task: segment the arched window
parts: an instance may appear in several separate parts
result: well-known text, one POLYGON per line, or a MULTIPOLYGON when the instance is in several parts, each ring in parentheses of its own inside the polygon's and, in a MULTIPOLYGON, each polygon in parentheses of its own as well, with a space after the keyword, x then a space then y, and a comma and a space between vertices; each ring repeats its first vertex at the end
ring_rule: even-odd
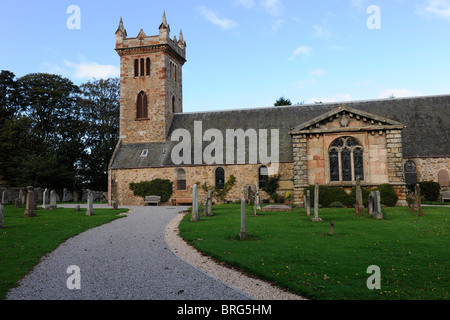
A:
POLYGON ((177 172, 177 190, 186 190, 186 171, 183 169, 178 169, 177 172))
POLYGON ((137 77, 139 76, 139 63, 138 59, 135 59, 134 64, 134 76, 137 77))
POLYGON ((142 91, 138 94, 137 103, 137 111, 136 115, 137 119, 141 119, 148 118, 148 104, 147 95, 142 91))
POLYGON ((260 189, 264 188, 266 183, 268 180, 268 168, 265 166, 261 166, 258 171, 258 181, 259 189, 260 189))
POLYGON ((144 60, 145 59, 141 58, 140 63, 140 76, 144 76, 145 75, 144 71, 145 73, 145 69, 144 60))
POLYGON ((220 167, 216 169, 215 174, 215 183, 216 189, 222 189, 224 188, 225 180, 225 173, 223 168, 220 167))
POLYGON ((150 76, 151 64, 150 58, 147 58, 146 61, 146 76, 150 76))
POLYGON ((172 112, 175 113, 175 98, 173 95, 172 100, 172 112))
POLYGON ((355 181, 358 177, 362 180, 364 180, 364 156, 362 147, 356 139, 352 137, 345 137, 334 140, 330 146, 329 151, 330 179, 331 182, 348 182, 355 181))
POLYGON ((416 184, 417 182, 417 176, 416 165, 414 161, 411 160, 407 160, 404 165, 405 177, 405 183, 409 185, 412 184, 416 184))

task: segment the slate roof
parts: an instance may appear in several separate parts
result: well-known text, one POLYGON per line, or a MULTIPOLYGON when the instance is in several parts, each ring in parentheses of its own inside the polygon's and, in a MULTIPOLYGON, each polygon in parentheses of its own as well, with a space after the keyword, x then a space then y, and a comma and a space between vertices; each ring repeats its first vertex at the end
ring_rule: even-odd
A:
MULTIPOLYGON (((267 129, 270 138, 270 129, 279 129, 280 149, 279 162, 293 162, 292 138, 289 132, 294 128, 344 104, 349 107, 399 122, 405 125, 403 132, 403 154, 404 158, 417 157, 450 156, 450 95, 420 97, 357 101, 294 106, 270 107, 255 109, 248 109, 176 114, 172 123, 167 143, 159 143, 118 145, 110 164, 112 169, 150 167, 173 166, 171 158, 171 149, 180 142, 170 142, 173 131, 180 128, 189 130, 193 141, 194 131, 194 121, 202 121, 202 131, 204 132, 208 129, 219 129, 223 135, 225 148, 225 129, 267 129), (148 156, 144 158, 139 156, 144 148, 149 150, 148 156)), ((204 142, 203 147, 207 146, 211 142, 204 142)))

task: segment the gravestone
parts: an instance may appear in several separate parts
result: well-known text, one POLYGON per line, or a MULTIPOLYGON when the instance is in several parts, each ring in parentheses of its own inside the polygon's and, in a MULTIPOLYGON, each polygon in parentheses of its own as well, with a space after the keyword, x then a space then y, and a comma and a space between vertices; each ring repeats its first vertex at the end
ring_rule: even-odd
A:
POLYGON ((57 208, 57 204, 56 206, 57 201, 56 192, 55 190, 51 190, 50 195, 50 204, 49 209, 52 210, 56 210, 57 208))
POLYGON ((448 171, 443 169, 438 172, 438 182, 441 188, 442 187, 448 187, 449 185, 449 175, 448 171))
POLYGON ((197 186, 195 183, 193 186, 192 204, 192 208, 191 221, 199 221, 198 204, 198 193, 197 186))
POLYGON ((48 209, 49 207, 49 192, 47 188, 44 190, 43 197, 43 206, 41 206, 45 209, 48 209))
POLYGON ((419 184, 416 184, 415 187, 415 205, 417 208, 419 212, 419 216, 423 216, 423 215, 421 207, 421 189, 419 184))
POLYGON ((4 228, 4 209, 3 205, 0 204, 0 229, 4 228))
POLYGON ((21 208, 22 204, 20 198, 16 198, 15 201, 15 208, 21 208))
POLYGON ((62 201, 65 202, 69 201, 68 196, 68 192, 66 188, 64 188, 63 191, 63 197, 62 201))
POLYGON ((28 187, 27 191, 26 208, 24 212, 24 217, 32 217, 36 216, 35 202, 34 195, 35 195, 33 187, 29 186, 31 187, 28 187))
POLYGON ((320 222, 324 221, 322 219, 318 217, 319 196, 319 188, 318 184, 315 184, 314 195, 314 216, 311 220, 311 221, 316 222, 320 222))
POLYGON ((356 182, 356 200, 355 209, 357 213, 358 216, 360 212, 361 213, 364 212, 365 208, 363 204, 362 189, 361 191, 360 177, 357 177, 356 182))
POLYGON ((246 185, 244 188, 244 196, 249 204, 253 204, 255 201, 255 195, 256 191, 255 189, 255 185, 246 185))
POLYGON ((369 207, 368 209, 369 215, 372 215, 372 217, 378 220, 384 219, 383 218, 383 214, 381 210, 381 205, 380 192, 378 191, 371 191, 369 195, 369 207))
POLYGON ((242 240, 247 239, 248 236, 246 230, 246 202, 245 198, 242 198, 241 201, 241 229, 239 235, 240 239, 242 240))
POLYGON ((119 201, 116 200, 112 201, 112 206, 114 210, 117 210, 118 208, 118 202, 119 201))
POLYGON ((203 214, 204 216, 208 216, 208 197, 206 194, 204 197, 204 207, 203 214))
POLYGON ((20 200, 21 198, 21 203, 24 204, 26 203, 26 191, 25 191, 22 189, 20 189, 19 194, 20 200))
POLYGON ((305 203, 305 207, 307 215, 308 216, 310 216, 311 212, 311 199, 310 190, 307 190, 306 198, 305 203))
POLYGON ((76 205, 75 210, 76 212, 80 212, 80 205, 76 205))
POLYGON ((94 215, 93 202, 94 198, 93 197, 93 193, 88 188, 87 193, 87 207, 86 214, 87 216, 91 216, 94 215))
POLYGON ((214 190, 213 188, 209 188, 208 193, 208 209, 207 213, 209 217, 210 216, 213 214, 212 209, 213 194, 214 190))
POLYGON ((258 186, 256 189, 255 202, 255 206, 254 204, 255 210, 261 210, 260 197, 259 190, 258 186))
POLYGON ((1 202, 3 205, 8 204, 9 204, 9 195, 8 190, 4 190, 2 193, 2 197, 1 202))

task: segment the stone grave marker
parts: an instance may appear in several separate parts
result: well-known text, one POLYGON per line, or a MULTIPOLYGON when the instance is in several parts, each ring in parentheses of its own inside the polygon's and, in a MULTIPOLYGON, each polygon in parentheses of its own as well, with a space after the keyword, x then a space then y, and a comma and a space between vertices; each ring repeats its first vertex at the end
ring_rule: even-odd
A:
POLYGON ((1 202, 3 205, 8 204, 9 204, 9 197, 8 190, 5 189, 2 193, 2 197, 1 202))
POLYGON ((245 198, 242 198, 241 201, 241 229, 239 235, 240 239, 242 240, 247 239, 248 236, 246 230, 246 202, 245 198))
POLYGON ((91 216, 94 215, 93 202, 93 195, 92 191, 88 189, 87 192, 87 207, 86 214, 87 216, 91 216))
POLYGON ((259 190, 258 186, 256 189, 255 202, 255 210, 261 210, 260 197, 259 190))
POLYGON ((57 204, 56 206, 57 201, 56 196, 56 192, 55 190, 51 190, 50 195, 50 204, 49 209, 52 210, 56 210, 57 208, 57 204))
POLYGON ((358 216, 360 212, 361 213, 364 212, 365 208, 363 204, 362 190, 361 189, 360 177, 357 177, 356 182, 356 200, 355 209, 357 213, 358 216))
POLYGON ((319 198, 319 188, 318 184, 315 184, 314 195, 314 216, 311 220, 311 221, 316 222, 322 222, 323 220, 318 216, 319 198))
POLYGON ((383 214, 381 210, 381 205, 380 192, 378 191, 371 191, 369 195, 369 207, 368 212, 369 210, 369 215, 372 215, 372 217, 378 220, 384 219, 383 218, 383 214))
POLYGON ((28 186, 27 193, 26 208, 24 212, 24 217, 32 217, 36 216, 35 202, 34 195, 35 195, 33 187, 30 186, 29 188, 28 186))
POLYGON ((49 191, 47 188, 44 190, 43 197, 43 206, 41 206, 45 209, 48 209, 49 207, 49 191))
POLYGON ((193 186, 192 204, 192 208, 191 221, 199 221, 198 204, 198 193, 197 186, 195 183, 193 186))

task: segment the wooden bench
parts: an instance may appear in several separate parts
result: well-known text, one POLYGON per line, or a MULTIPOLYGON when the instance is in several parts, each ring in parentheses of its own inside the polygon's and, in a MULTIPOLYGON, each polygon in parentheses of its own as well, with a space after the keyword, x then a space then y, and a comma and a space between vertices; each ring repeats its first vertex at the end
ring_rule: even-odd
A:
POLYGON ((153 203, 155 203, 158 207, 161 201, 161 197, 159 196, 146 196, 144 201, 144 205, 150 204, 153 203))
POLYGON ((450 200, 450 191, 445 191, 443 192, 442 193, 442 202, 445 202, 445 200, 450 200))
POLYGON ((192 198, 188 197, 183 197, 185 198, 175 198, 175 203, 176 205, 187 204, 192 204, 192 198))

